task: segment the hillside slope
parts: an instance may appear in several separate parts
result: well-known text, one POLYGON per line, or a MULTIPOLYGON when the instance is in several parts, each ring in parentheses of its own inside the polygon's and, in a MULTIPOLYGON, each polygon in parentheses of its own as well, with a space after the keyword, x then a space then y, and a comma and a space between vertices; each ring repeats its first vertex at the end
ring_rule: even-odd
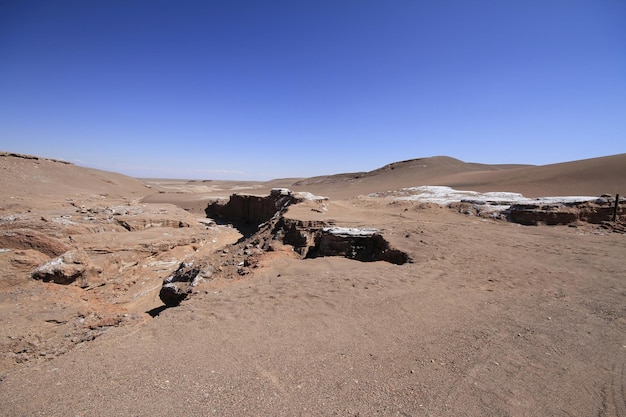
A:
POLYGON ((334 175, 310 178, 293 183, 295 189, 307 189, 336 198, 345 198, 357 195, 423 185, 443 185, 465 190, 518 192, 528 196, 567 195, 599 195, 605 193, 626 193, 626 154, 609 156, 540 166, 526 165, 493 165, 463 162, 457 159, 442 156, 416 159, 393 163, 369 172, 334 175))
POLYGON ((585 195, 596 196, 604 193, 613 194, 626 194, 626 154, 619 154, 610 156, 539 166, 525 167, 494 172, 476 172, 447 176, 439 179, 446 184, 457 189, 470 189, 480 191, 510 191, 519 192, 529 197, 545 196, 550 195, 585 195))
POLYGON ((34 204, 40 204, 49 197, 61 196, 81 198, 107 197, 118 198, 139 198, 153 192, 139 180, 117 173, 81 167, 64 161, 6 152, 0 152, 0 188, 4 203, 0 207, 3 208, 34 204))

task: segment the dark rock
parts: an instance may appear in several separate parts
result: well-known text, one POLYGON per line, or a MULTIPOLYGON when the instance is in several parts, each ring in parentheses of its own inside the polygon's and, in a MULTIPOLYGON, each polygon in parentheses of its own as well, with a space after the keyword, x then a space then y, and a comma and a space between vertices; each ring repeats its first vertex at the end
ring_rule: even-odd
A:
POLYGON ((258 225, 271 219, 276 213, 281 211, 291 204, 297 201, 296 197, 289 190, 283 189, 273 189, 269 196, 261 196, 232 194, 227 202, 215 202, 209 205, 205 211, 207 216, 222 219, 236 223, 239 222, 258 225))
POLYGON ((166 306, 171 307, 179 305, 192 291, 197 282, 197 278, 199 277, 201 268, 198 266, 194 266, 193 262, 187 263, 182 262, 175 272, 164 280, 162 287, 159 293, 160 298, 166 306))
POLYGON ((328 227, 323 222, 313 221, 305 221, 283 218, 276 225, 272 233, 274 239, 279 240, 284 244, 292 245, 295 252, 306 258, 310 258, 330 256, 339 256, 364 262, 384 261, 400 265, 410 261, 408 254, 400 250, 392 248, 380 233, 376 229, 360 228, 328 227))
POLYGON ((177 306, 190 294, 186 289, 182 289, 179 285, 172 283, 164 283, 159 293, 159 297, 167 307, 177 306))
POLYGON ((339 256, 364 262, 384 261, 399 265, 406 264, 409 260, 408 254, 402 251, 391 248, 389 244, 376 230, 370 229, 330 228, 324 228, 316 237, 315 242, 315 246, 310 249, 307 254, 308 258, 323 256, 339 256))

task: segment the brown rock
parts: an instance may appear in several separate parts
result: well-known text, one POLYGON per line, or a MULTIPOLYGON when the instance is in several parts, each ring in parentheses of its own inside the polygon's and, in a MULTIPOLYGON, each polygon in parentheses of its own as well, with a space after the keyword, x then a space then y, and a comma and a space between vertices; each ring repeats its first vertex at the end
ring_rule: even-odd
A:
POLYGON ((86 287, 88 275, 96 271, 85 253, 79 250, 71 250, 58 257, 51 260, 45 263, 34 270, 31 275, 33 279, 40 280, 47 282, 54 282, 58 284, 67 285, 79 280, 80 287, 86 287))
POLYGON ((58 256, 68 251, 71 248, 57 239, 42 233, 29 229, 13 229, 0 232, 0 247, 19 249, 33 249, 43 253, 49 256, 58 256))
MULTIPOLYGON (((540 224, 551 225, 564 225, 574 223, 579 221, 597 224, 611 220, 614 209, 614 199, 600 198, 592 202, 585 202, 549 205, 519 204, 512 205, 508 211, 508 217, 510 221, 525 225, 536 225, 540 224)), ((626 209, 622 203, 618 207, 617 216, 619 220, 626 215, 626 209)))
POLYGON ((510 207, 509 214, 509 220, 512 222, 527 225, 537 225, 541 224, 548 225, 563 225, 572 223, 578 221, 578 213, 576 209, 557 205, 548 205, 544 206, 517 204, 510 207))

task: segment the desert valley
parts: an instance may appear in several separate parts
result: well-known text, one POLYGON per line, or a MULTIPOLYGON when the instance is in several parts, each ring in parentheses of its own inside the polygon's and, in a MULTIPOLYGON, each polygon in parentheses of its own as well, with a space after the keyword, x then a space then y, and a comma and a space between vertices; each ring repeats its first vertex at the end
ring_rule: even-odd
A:
POLYGON ((138 179, 35 156, 0 152, 0 409, 3 416, 259 416, 626 416, 626 154, 541 166, 476 164, 442 156, 395 162, 373 171, 267 181, 138 179))

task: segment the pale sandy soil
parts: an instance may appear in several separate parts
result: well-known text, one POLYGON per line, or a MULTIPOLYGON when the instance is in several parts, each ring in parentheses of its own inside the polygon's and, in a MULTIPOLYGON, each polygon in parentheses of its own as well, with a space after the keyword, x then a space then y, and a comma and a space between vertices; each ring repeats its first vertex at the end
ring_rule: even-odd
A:
MULTIPOLYGON (((37 249, 12 248, 0 254, 1 364, 0 409, 5 416, 164 416, 168 415, 275 416, 486 416, 626 416, 626 236, 595 225, 525 227, 503 221, 462 215, 446 207, 365 196, 370 193, 426 184, 460 186, 440 179, 462 175, 463 166, 447 159, 415 162, 352 179, 333 177, 265 183, 195 182, 109 178, 117 184, 90 192, 90 179, 44 196, 45 186, 27 175, 34 161, 0 156, 0 167, 15 177, 21 172, 27 193, 1 179, 3 232, 25 227, 65 242, 67 231, 74 233, 71 244, 83 248, 102 271, 89 289, 34 281, 28 276, 35 264, 51 258, 37 249), (320 211, 307 203, 289 208, 288 218, 324 221, 347 227, 375 227, 396 248, 409 253, 412 263, 361 262, 335 257, 300 259, 288 248, 264 254, 253 274, 204 280, 181 306, 165 310, 153 318, 145 312, 159 306, 157 285, 182 259, 228 248, 239 236, 234 228, 196 223, 209 200, 245 186, 260 194, 290 183, 292 189, 331 197, 320 211), (151 227, 130 232, 122 230, 96 207, 120 206, 144 210, 127 221, 151 220, 151 227), (437 174, 415 175, 415 165, 429 165, 437 174), (177 229, 164 220, 183 220, 191 226, 177 229), (49 221, 56 218, 77 221, 75 225, 49 221), (91 207, 92 221, 79 215, 91 207)), ((467 167, 467 182, 490 177, 494 185, 468 188, 480 191, 509 191, 540 195, 594 195, 626 191, 624 155, 601 161, 586 161, 560 168, 534 167, 467 167), (510 174, 509 170, 523 170, 525 177, 510 174), (550 174, 562 188, 547 183, 550 174), (590 164, 598 168, 590 178, 590 164)), ((66 172, 67 165, 39 160, 47 179, 66 172)))

